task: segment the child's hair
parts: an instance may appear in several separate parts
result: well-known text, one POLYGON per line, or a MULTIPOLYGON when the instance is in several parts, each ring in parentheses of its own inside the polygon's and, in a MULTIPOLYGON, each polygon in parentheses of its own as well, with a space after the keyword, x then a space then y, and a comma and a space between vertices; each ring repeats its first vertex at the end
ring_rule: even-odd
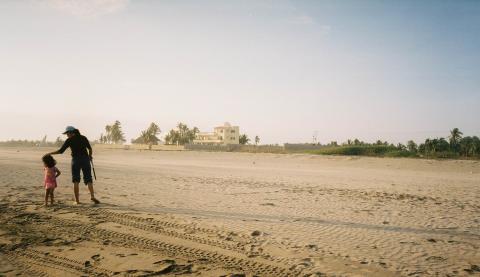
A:
POLYGON ((42 157, 42 160, 45 165, 49 168, 51 168, 55 166, 56 164, 56 160, 50 155, 46 155, 42 157))

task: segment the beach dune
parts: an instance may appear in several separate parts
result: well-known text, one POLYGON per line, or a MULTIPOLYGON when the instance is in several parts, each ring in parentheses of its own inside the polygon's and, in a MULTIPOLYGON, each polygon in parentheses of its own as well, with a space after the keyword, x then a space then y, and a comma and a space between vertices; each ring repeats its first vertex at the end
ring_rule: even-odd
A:
POLYGON ((7 147, 0 150, 0 275, 51 276, 104 275, 152 276, 156 275, 197 276, 463 276, 480 273, 480 161, 404 159, 273 154, 227 153, 180 151, 94 150, 97 179, 95 185, 96 193, 102 204, 94 205, 89 202, 87 188, 81 188, 81 205, 74 206, 68 155, 56 156, 62 174, 55 195, 57 203, 54 207, 43 207, 42 163, 40 157, 52 149, 7 147))

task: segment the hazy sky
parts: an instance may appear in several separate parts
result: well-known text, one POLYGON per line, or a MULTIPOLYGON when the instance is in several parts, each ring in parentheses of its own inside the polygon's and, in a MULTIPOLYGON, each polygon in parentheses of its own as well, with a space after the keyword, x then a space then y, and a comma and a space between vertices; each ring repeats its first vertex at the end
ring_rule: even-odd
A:
POLYGON ((105 125, 117 119, 122 122, 128 141, 154 120, 165 133, 181 121, 207 132, 227 121, 252 137, 259 135, 262 143, 309 142, 316 133, 320 142, 341 141, 355 137, 368 141, 379 139, 402 143, 411 138, 419 141, 427 137, 447 136, 450 129, 457 126, 467 135, 480 135, 480 1, 280 1, 225 1, 65 0, 1 0, 0 8, 0 140, 24 138, 38 139, 46 134, 53 141, 67 125, 74 125, 93 140, 99 137, 105 125))

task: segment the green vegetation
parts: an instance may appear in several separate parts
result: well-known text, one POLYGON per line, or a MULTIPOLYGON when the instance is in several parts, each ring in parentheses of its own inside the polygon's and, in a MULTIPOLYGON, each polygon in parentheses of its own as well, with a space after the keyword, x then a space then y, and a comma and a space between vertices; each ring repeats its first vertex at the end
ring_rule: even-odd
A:
POLYGON ((193 129, 189 129, 187 125, 179 122, 176 129, 169 130, 171 131, 165 136, 165 143, 168 144, 172 144, 183 145, 187 144, 192 143, 195 138, 196 134, 199 133, 199 129, 196 127, 191 128, 193 129))
POLYGON ((152 147, 152 145, 157 145, 160 140, 157 136, 158 135, 159 135, 161 131, 159 126, 155 123, 152 122, 149 127, 145 130, 141 132, 140 136, 136 139, 132 139, 132 144, 148 144, 150 151, 152 147))
POLYGON ((246 134, 242 134, 242 136, 241 134, 239 138, 239 142, 242 146, 243 145, 249 144, 248 143, 250 140, 246 134))
POLYGON ((260 143, 260 139, 258 135, 256 136, 255 137, 255 145, 258 145, 260 143))
MULTIPOLYGON (((254 137, 254 145, 248 145, 251 140, 246 134, 242 134, 239 139, 240 145, 216 146, 206 146, 190 145, 187 149, 195 150, 239 152, 272 153, 306 153, 324 155, 342 155, 388 157, 414 157, 459 159, 457 158, 480 159, 480 139, 476 136, 464 136, 458 128, 453 128, 447 138, 428 138, 422 143, 418 145, 412 140, 408 141, 405 145, 400 143, 396 145, 379 140, 373 143, 368 143, 355 139, 348 139, 344 144, 339 144, 335 141, 323 145, 318 143, 314 144, 287 144, 283 146, 273 145, 259 145, 260 141, 259 135, 254 137)), ((169 131, 165 137, 165 144, 187 145, 192 143, 199 131, 197 127, 189 128, 185 123, 178 123, 177 127, 169 131)), ((48 142, 46 136, 39 140, 12 140, 0 142, 0 146, 20 147, 25 146, 41 146, 60 147, 64 142, 60 136, 53 142, 48 142)), ((116 144, 126 142, 119 120, 114 123, 105 127, 106 133, 100 136, 99 143, 116 144)), ((152 122, 147 129, 141 132, 140 137, 131 140, 135 144, 148 144, 150 149, 161 141, 158 136, 161 132, 160 127, 152 122)))
POLYGON ((438 158, 480 158, 480 140, 477 136, 469 137, 462 137, 463 134, 457 127, 450 131, 449 141, 444 138, 425 139, 425 142, 418 145, 412 140, 408 141, 406 145, 401 144, 395 145, 380 141, 371 144, 360 141, 358 139, 350 140, 340 146, 336 146, 332 143, 316 150, 306 151, 309 153, 327 155, 353 155, 368 156, 391 157, 415 157, 438 158))
POLYGON ((416 156, 416 154, 408 151, 400 149, 395 146, 391 145, 373 145, 366 144, 362 145, 346 145, 321 148, 322 149, 308 151, 313 154, 333 155, 337 155, 370 156, 377 156, 400 157, 409 157, 416 156))
POLYGON ((4 141, 0 142, 0 146, 15 147, 59 147, 63 145, 64 141, 61 137, 57 137, 55 141, 54 142, 48 141, 46 136, 44 136, 42 140, 12 140, 4 141))
POLYGON ((124 134, 122 130, 121 123, 117 120, 116 120, 113 125, 106 125, 105 128, 106 133, 105 134, 101 134, 99 142, 101 143, 108 144, 121 144, 125 142, 126 140, 124 134))

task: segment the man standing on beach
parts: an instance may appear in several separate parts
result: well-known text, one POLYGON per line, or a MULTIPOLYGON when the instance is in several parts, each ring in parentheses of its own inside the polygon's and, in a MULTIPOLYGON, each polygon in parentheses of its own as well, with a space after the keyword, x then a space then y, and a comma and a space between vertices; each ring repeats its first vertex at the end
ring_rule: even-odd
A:
POLYGON ((59 150, 49 153, 50 155, 63 154, 67 148, 71 148, 72 161, 71 165, 72 179, 74 186, 75 203, 80 205, 79 196, 80 170, 82 171, 85 185, 87 185, 91 195, 91 200, 96 204, 100 203, 94 196, 93 182, 91 172, 92 148, 87 138, 79 133, 81 132, 72 126, 67 126, 65 132, 62 134, 66 134, 68 138, 59 150))

